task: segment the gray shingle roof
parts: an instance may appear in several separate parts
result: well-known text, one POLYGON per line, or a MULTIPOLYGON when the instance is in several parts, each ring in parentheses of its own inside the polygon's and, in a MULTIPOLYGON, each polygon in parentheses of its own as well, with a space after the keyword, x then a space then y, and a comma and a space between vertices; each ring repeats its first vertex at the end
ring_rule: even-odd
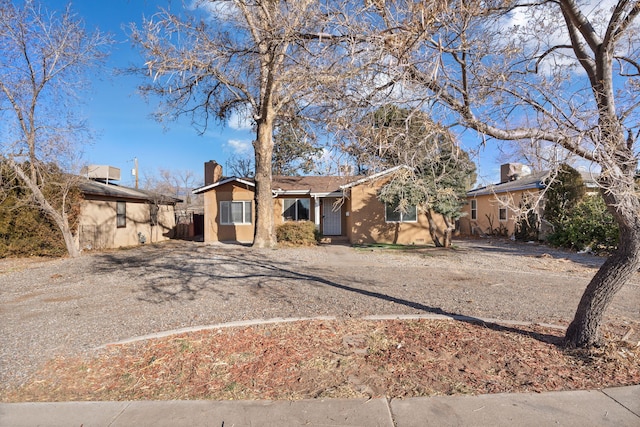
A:
POLYGON ((549 171, 543 171, 522 177, 516 180, 504 182, 504 183, 490 185, 476 189, 467 192, 467 196, 470 197, 493 194, 497 194, 532 189, 540 189, 545 188, 544 181, 549 175, 549 171))
MULTIPOLYGON (((275 193, 282 194, 290 193, 307 194, 320 194, 341 193, 344 189, 383 177, 407 166, 397 166, 369 176, 272 176, 272 189, 275 193)), ((193 190, 194 194, 199 194, 210 190, 218 186, 235 181, 247 185, 254 186, 255 182, 253 178, 246 178, 231 177, 222 179, 216 183, 207 185, 193 190)))
POLYGON ((145 190, 135 189, 118 185, 112 183, 108 184, 98 181, 88 179, 84 179, 79 183, 79 187, 83 194, 96 196, 100 196, 154 202, 158 202, 162 204, 173 204, 183 201, 180 199, 145 190))
MULTIPOLYGON (((467 192, 467 196, 472 197, 493 194, 498 194, 516 191, 535 189, 542 189, 546 187, 546 182, 549 177, 550 173, 548 170, 531 174, 512 181, 508 181, 503 183, 494 184, 479 188, 467 192)), ((586 187, 591 188, 597 187, 597 182, 598 174, 595 174, 587 172, 581 172, 582 179, 586 187)))

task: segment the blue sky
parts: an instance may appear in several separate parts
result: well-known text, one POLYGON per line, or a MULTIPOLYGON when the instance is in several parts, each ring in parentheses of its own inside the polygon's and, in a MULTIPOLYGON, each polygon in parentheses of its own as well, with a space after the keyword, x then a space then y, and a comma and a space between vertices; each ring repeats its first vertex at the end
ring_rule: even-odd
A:
MULTIPOLYGON (((138 159, 140 183, 157 174, 160 169, 176 171, 191 171, 198 177, 196 185, 201 184, 204 161, 215 160, 224 165, 229 156, 239 152, 249 154, 254 136, 249 129, 237 129, 235 120, 226 125, 211 123, 206 135, 200 135, 186 119, 177 122, 159 123, 150 117, 158 105, 152 101, 148 103, 137 93, 137 87, 144 81, 140 76, 116 75, 113 71, 132 65, 140 66, 143 60, 128 40, 124 27, 133 22, 139 24, 144 16, 149 17, 163 7, 182 7, 181 0, 111 0, 107 1, 77 0, 72 3, 72 9, 84 22, 88 31, 97 28, 112 35, 115 41, 105 67, 92 75, 93 86, 83 106, 83 114, 96 135, 92 143, 84 147, 83 163, 115 166, 121 169, 121 185, 131 185, 135 182, 131 172, 134 165, 134 157, 138 159)), ((499 167, 495 152, 484 148, 477 159, 479 182, 496 182, 499 177, 499 167)), ((462 137, 463 146, 476 149, 481 142, 473 132, 466 132, 462 137)), ((64 10, 67 0, 43 0, 43 5, 52 10, 64 10)))
MULTIPOLYGON (((104 67, 90 76, 93 82, 91 90, 86 95, 86 101, 82 107, 82 114, 96 135, 92 143, 84 146, 83 161, 87 164, 97 164, 114 166, 121 169, 121 184, 130 185, 135 182, 131 172, 134 165, 134 158, 138 159, 140 182, 164 169, 175 171, 192 170, 199 178, 196 186, 202 181, 204 161, 215 160, 224 165, 227 158, 236 151, 249 150, 253 135, 248 129, 234 129, 236 121, 227 126, 214 122, 205 135, 199 135, 187 120, 162 124, 150 117, 158 105, 152 101, 148 103, 137 93, 137 88, 143 81, 141 77, 126 75, 115 75, 114 71, 134 64, 140 66, 141 57, 128 40, 124 27, 131 22, 140 23, 143 16, 150 16, 162 7, 180 7, 181 1, 151 0, 111 0, 107 1, 77 0, 72 3, 72 9, 84 22, 87 30, 99 29, 112 35, 115 41, 109 58, 104 67)), ((63 10, 68 1, 63 0, 43 0, 42 4, 51 10, 63 10)))

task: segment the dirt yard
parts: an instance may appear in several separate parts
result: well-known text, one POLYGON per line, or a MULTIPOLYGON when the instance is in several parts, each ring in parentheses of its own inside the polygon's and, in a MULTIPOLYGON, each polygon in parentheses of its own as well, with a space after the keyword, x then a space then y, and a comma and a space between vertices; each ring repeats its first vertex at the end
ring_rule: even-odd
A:
MULTIPOLYGON (((179 345, 177 355, 206 341, 210 348, 218 343, 254 343, 282 333, 297 342, 285 343, 299 349, 310 336, 332 332, 324 342, 331 347, 326 354, 346 353, 360 359, 354 366, 327 356, 314 355, 301 350, 299 360, 290 362, 299 368, 311 359, 324 364, 352 388, 340 395, 393 393, 398 396, 428 393, 429 386, 398 363, 395 377, 405 382, 388 384, 386 378, 370 384, 362 381, 374 358, 386 368, 401 353, 385 351, 412 348, 411 358, 423 351, 424 331, 433 327, 433 323, 417 329, 404 322, 365 322, 358 319, 368 316, 425 315, 432 314, 566 326, 572 317, 583 289, 604 259, 555 250, 544 246, 503 241, 457 241, 454 250, 427 248, 402 251, 336 246, 258 250, 240 246, 179 242, 97 254, 87 254, 78 259, 42 260, 0 260, 0 377, 2 400, 139 398, 141 394, 120 393, 122 385, 114 385, 116 393, 98 394, 87 392, 107 379, 78 373, 79 367, 109 370, 121 377, 136 378, 136 360, 157 360, 157 345, 167 349, 177 342, 175 337, 100 350, 100 346, 135 337, 169 330, 253 319, 330 316, 337 320, 289 325, 214 331, 179 345), (58 394, 28 388, 49 382, 58 385, 58 394), (60 386, 61 378, 82 394, 65 394, 60 386), (6 393, 20 384, 27 384, 26 391, 6 393), (334 364, 350 366, 342 375, 334 364), (72 385, 72 378, 94 383, 72 385), (356 344, 345 342, 345 336, 355 336, 356 344), (417 392, 405 389, 412 383, 417 392)), ((487 376, 503 371, 527 376, 527 369, 514 363, 544 358, 561 363, 550 355, 560 352, 569 373, 577 359, 558 350, 556 345, 563 330, 520 326, 480 326, 466 322, 445 322, 439 341, 432 342, 427 360, 441 360, 452 336, 459 336, 458 343, 473 341, 503 359, 480 370, 487 376), (505 361, 504 354, 517 354, 505 361)), ((640 274, 617 295, 607 315, 609 337, 615 340, 624 337, 629 344, 640 341, 640 274)), ((607 349, 618 355, 598 368, 610 373, 610 384, 632 383, 640 378, 637 351, 632 347, 607 349)), ((198 398, 213 397, 290 398, 294 385, 280 378, 280 393, 262 391, 246 394, 232 388, 226 396, 208 392, 141 395, 145 398, 198 398)), ((485 380, 483 387, 473 388, 468 380, 453 378, 433 393, 484 392, 514 389, 528 381, 485 380)), ((549 376, 528 389, 599 386, 596 364, 592 373, 581 376, 549 376)), ((459 360, 464 352, 466 364, 448 366, 450 372, 472 372, 470 378, 483 382, 474 360, 478 361, 478 347, 470 346, 455 351, 459 360)), ((218 363, 235 366, 239 354, 254 355, 257 361, 283 360, 273 349, 286 348, 282 340, 268 350, 248 348, 218 363)), ((295 397, 334 396, 340 385, 315 386, 295 397)), ((276 375, 244 365, 239 375, 270 378, 276 375)), ((178 363, 163 352, 166 367, 178 363)), ((241 379, 230 380, 227 375, 225 384, 241 384, 241 379)), ((541 372, 550 368, 536 361, 541 372)), ((425 358, 413 363, 425 367, 425 358)), ((268 384, 265 390, 274 390, 278 385, 268 384)))

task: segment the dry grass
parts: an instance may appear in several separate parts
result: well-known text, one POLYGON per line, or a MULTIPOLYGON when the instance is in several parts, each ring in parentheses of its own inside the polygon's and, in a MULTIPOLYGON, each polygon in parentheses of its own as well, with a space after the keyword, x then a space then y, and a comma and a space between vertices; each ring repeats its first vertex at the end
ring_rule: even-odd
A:
POLYGON ((411 321, 354 321, 313 321, 205 331, 127 345, 112 346, 88 358, 59 358, 52 360, 25 385, 8 391, 1 399, 6 402, 27 401, 221 399, 287 399, 383 396, 396 397, 585 389, 640 384, 640 347, 620 340, 619 329, 608 328, 609 345, 593 351, 563 349, 560 345, 562 331, 537 326, 516 328, 448 321, 419 320, 411 321))

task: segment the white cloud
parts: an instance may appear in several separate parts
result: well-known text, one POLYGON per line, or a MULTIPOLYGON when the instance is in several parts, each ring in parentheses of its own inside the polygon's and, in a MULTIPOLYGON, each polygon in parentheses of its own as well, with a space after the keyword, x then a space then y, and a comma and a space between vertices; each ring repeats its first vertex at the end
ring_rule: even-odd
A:
POLYGON ((233 1, 226 1, 218 0, 220 1, 202 0, 193 0, 188 4, 188 8, 192 10, 199 10, 204 12, 209 18, 213 20, 228 21, 233 20, 234 16, 237 14, 238 10, 233 1))
POLYGON ((254 124, 249 107, 241 111, 233 111, 227 122, 228 126, 232 129, 237 130, 250 130, 253 128, 254 124))
POLYGON ((227 147, 231 149, 234 154, 243 155, 248 153, 251 151, 252 147, 251 141, 245 140, 239 140, 231 139, 226 143, 227 147))

